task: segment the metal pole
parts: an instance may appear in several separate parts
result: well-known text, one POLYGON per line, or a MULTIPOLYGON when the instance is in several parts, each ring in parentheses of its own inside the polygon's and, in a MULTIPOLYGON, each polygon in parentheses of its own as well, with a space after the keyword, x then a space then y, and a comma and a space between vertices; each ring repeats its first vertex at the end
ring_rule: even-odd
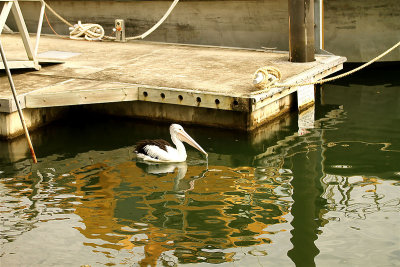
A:
POLYGON ((19 115, 25 134, 32 156, 34 164, 35 163, 37 163, 37 160, 32 144, 27 127, 26 126, 22 111, 18 101, 16 92, 14 84, 9 67, 8 66, 7 62, 3 48, 1 41, 0 42, 0 51, 2 59, 8 78, 13 95, 16 105, 19 115))
POLYGON ((315 46, 317 53, 324 49, 324 13, 323 0, 314 0, 314 9, 315 33, 315 46))
POLYGON ((314 55, 315 54, 314 49, 314 0, 288 0, 289 26, 289 60, 292 62, 309 62, 315 60, 314 55))

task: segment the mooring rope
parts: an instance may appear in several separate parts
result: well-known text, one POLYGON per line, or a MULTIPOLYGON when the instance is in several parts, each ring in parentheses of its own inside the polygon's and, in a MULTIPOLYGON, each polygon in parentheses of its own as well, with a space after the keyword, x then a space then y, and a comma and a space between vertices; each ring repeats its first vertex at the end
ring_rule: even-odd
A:
POLYGON ((44 15, 46 19, 47 23, 52 31, 53 31, 54 34, 59 37, 63 39, 70 39, 68 38, 58 34, 54 29, 51 24, 47 16, 46 12, 44 12, 44 15))
MULTIPOLYGON (((271 89, 272 88, 277 88, 275 87, 284 88, 302 86, 318 84, 322 84, 328 82, 329 82, 345 77, 354 73, 370 65, 376 61, 380 59, 391 52, 395 49, 400 46, 400 40, 399 42, 376 57, 364 64, 354 69, 339 75, 329 78, 313 81, 301 83, 288 84, 284 84, 278 83, 272 84, 267 88, 261 90, 255 91, 250 93, 250 95, 253 95, 265 93, 271 89)), ((255 74, 257 74, 257 70, 255 74)))
POLYGON ((72 27, 74 26, 60 15, 53 9, 44 1, 41 1, 46 5, 46 9, 47 7, 53 14, 67 25, 70 27, 72 27))
POLYGON ((174 1, 169 8, 162 18, 151 28, 149 30, 142 34, 137 36, 125 38, 128 40, 139 39, 143 39, 150 34, 160 26, 170 14, 176 5, 179 1, 180 0, 174 0, 174 1))

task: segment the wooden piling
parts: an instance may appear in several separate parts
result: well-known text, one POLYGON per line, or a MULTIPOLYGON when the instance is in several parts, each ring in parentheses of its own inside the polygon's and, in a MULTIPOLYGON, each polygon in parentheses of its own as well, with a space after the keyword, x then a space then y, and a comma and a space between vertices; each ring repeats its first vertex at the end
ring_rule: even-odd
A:
POLYGON ((294 62, 309 62, 315 60, 314 54, 314 0, 288 0, 289 26, 289 61, 294 62))

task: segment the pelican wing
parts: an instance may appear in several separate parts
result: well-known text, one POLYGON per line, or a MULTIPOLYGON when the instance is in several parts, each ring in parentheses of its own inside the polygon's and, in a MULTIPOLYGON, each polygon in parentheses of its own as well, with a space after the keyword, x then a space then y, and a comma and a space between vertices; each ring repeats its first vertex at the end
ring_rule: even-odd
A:
POLYGON ((150 140, 145 139, 147 140, 142 140, 138 142, 137 142, 135 150, 135 152, 145 154, 146 152, 144 149, 146 146, 151 145, 157 146, 162 149, 166 151, 167 151, 167 146, 172 147, 170 143, 162 139, 150 140))
POLYGON ((161 139, 155 140, 145 140, 138 142, 136 146, 135 151, 138 157, 146 161, 155 162, 171 162, 179 161, 179 155, 177 150, 171 146, 168 142, 161 139))
MULTIPOLYGON (((146 152, 144 154, 154 159, 161 160, 169 160, 171 156, 171 155, 170 151, 167 152, 167 151, 155 145, 147 145, 142 149, 146 152)), ((170 149, 171 147, 167 147, 167 150, 171 150, 170 149)))

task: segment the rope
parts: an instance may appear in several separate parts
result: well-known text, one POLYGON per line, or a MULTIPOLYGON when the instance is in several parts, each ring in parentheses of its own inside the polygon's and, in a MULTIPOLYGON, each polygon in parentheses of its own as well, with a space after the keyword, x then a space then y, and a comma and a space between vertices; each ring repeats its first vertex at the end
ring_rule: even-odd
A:
POLYGON ((150 34, 160 26, 170 14, 176 5, 179 1, 180 0, 174 0, 174 1, 169 8, 162 18, 151 28, 147 31, 141 35, 125 38, 128 40, 139 39, 143 39, 150 34))
POLYGON ((52 31, 53 31, 54 34, 59 37, 64 39, 68 39, 69 38, 60 35, 56 32, 50 23, 46 13, 45 11, 44 13, 47 23, 52 31))
POLYGON ((101 40, 104 36, 104 30, 102 26, 98 24, 94 24, 90 23, 86 24, 82 24, 79 20, 77 25, 76 23, 73 27, 70 27, 70 37, 71 39, 80 40, 85 39, 89 41, 101 40))
POLYGON ((270 66, 265 66, 267 67, 262 67, 257 70, 254 75, 253 83, 255 87, 259 89, 263 89, 270 86, 281 79, 281 72, 277 68, 270 66))
POLYGON ((395 49, 400 46, 400 40, 399 42, 381 54, 374 58, 368 62, 354 69, 347 72, 330 78, 318 80, 319 81, 314 81, 301 83, 289 84, 281 84, 279 83, 273 84, 269 87, 262 90, 255 91, 250 93, 250 95, 261 94, 266 92, 270 90, 270 88, 277 87, 283 88, 302 86, 318 84, 321 84, 339 79, 345 77, 358 71, 370 65, 383 57, 388 54, 395 49))
POLYGON ((74 26, 62 17, 53 9, 44 1, 41 1, 46 5, 46 9, 47 8, 58 18, 70 27, 72 27, 74 26))
MULTIPOLYGON (((77 24, 73 25, 61 16, 44 1, 42 1, 51 12, 59 19, 63 22, 70 27, 70 39, 81 40, 83 39, 91 41, 98 40, 102 40, 104 36, 104 30, 102 26, 98 24, 94 24, 90 23, 86 24, 82 24, 79 20, 77 24)), ((46 21, 53 32, 58 36, 62 38, 66 38, 57 33, 53 28, 51 25, 45 12, 46 21)))

